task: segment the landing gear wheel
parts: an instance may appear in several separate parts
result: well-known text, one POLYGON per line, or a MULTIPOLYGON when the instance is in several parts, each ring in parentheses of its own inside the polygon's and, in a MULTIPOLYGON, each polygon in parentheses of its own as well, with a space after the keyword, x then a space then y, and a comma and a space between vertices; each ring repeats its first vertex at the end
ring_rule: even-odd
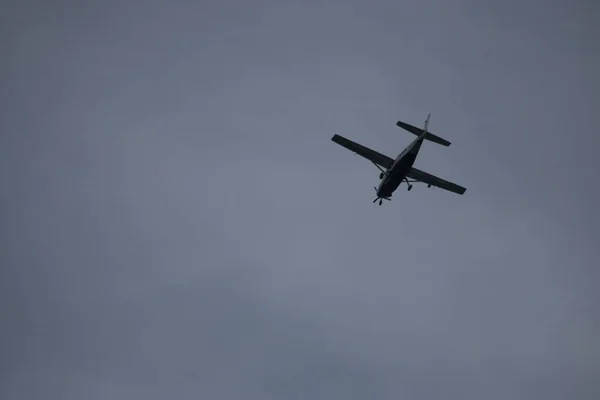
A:
POLYGON ((385 174, 381 173, 380 172, 379 177, 380 180, 383 179, 384 175, 385 174))
POLYGON ((412 184, 411 186, 409 183, 407 191, 408 190, 409 192, 412 188, 412 184))

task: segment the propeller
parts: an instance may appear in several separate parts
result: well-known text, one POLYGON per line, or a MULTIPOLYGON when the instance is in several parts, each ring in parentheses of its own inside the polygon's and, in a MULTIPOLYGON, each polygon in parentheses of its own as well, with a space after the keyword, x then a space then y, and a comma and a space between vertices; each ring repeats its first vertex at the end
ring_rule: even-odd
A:
MULTIPOLYGON (((379 204, 381 207, 382 203, 383 198, 384 199, 389 201, 392 200, 388 197, 381 197, 377 196, 373 201, 373 203, 377 202, 379 199, 379 204)), ((374 188, 377 193, 377 187, 374 187, 374 188)))

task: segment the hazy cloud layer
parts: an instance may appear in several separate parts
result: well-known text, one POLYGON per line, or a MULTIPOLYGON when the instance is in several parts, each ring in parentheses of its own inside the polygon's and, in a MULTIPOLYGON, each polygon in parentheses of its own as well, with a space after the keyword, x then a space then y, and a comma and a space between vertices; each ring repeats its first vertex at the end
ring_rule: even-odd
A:
POLYGON ((202 2, 157 0, 141 2, 7 1, 0 18, 2 63, 0 170, 2 221, 0 236, 0 312, 2 316, 0 397, 8 399, 501 399, 599 399, 598 240, 600 236, 596 112, 599 101, 598 7, 592 1, 402 1, 202 2), (370 164, 329 141, 336 132, 394 157, 412 138, 393 124, 399 119, 419 125, 431 110, 431 131, 454 142, 448 149, 425 143, 416 166, 469 188, 463 197, 418 185, 409 193, 402 189, 382 207, 371 204, 378 173, 370 164))

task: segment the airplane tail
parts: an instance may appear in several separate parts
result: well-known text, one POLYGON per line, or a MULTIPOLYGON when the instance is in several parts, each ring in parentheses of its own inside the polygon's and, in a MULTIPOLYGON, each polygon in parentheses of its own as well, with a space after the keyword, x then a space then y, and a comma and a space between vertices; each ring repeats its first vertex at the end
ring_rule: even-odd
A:
POLYGON ((430 112, 425 122, 424 129, 421 129, 407 123, 400 121, 396 123, 397 126, 419 137, 423 136, 424 139, 443 146, 448 147, 452 143, 440 137, 435 135, 428 131, 428 127, 431 113, 430 112))
POLYGON ((424 123, 423 136, 426 137, 428 133, 428 127, 431 114, 432 113, 429 113, 424 123))

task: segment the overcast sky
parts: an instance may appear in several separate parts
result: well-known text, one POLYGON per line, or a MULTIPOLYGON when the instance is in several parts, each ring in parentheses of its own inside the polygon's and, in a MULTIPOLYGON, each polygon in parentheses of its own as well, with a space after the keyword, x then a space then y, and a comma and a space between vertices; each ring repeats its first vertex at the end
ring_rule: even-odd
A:
POLYGON ((431 1, 263 1, 3 1, 0 16, 1 58, 0 229, 0 395, 1 399, 188 399, 225 400, 246 399, 462 399, 600 399, 599 230, 598 150, 600 133, 594 113, 600 104, 599 6, 593 0, 431 1), (394 157, 415 137, 394 126, 398 119, 420 126, 431 111, 430 131, 453 142, 449 149, 425 142, 415 166, 469 188, 463 197, 417 184, 409 194, 403 186, 382 207, 372 204, 379 173, 370 163, 329 141, 334 132, 394 157))

